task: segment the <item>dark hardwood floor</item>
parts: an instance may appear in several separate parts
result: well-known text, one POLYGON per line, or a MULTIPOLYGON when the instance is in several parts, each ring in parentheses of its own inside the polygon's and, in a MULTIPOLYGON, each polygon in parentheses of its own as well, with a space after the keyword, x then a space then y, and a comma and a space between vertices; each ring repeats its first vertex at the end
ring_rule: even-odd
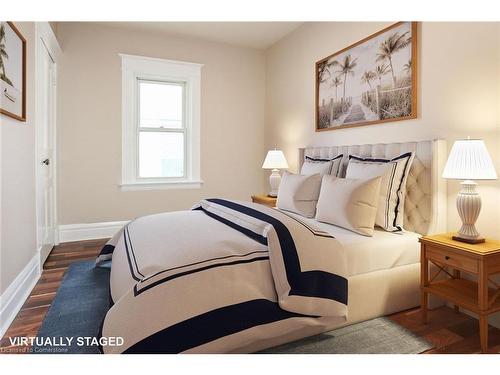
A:
MULTIPOLYGON (((481 353, 479 337, 479 321, 461 312, 457 312, 451 308, 444 306, 433 310, 428 310, 429 322, 426 324, 422 323, 420 312, 418 308, 397 313, 389 316, 394 321, 411 331, 415 334, 426 339, 434 345, 434 348, 424 353, 429 354, 468 354, 481 353)), ((489 325, 489 353, 500 353, 500 329, 494 327, 489 325)))
MULTIPOLYGON (((78 261, 94 259, 107 240, 93 240, 68 243, 62 244, 54 248, 46 262, 40 279, 6 333, 0 343, 0 353, 22 353, 29 348, 11 346, 9 337, 28 337, 36 335, 53 300, 66 270, 71 263, 78 261)), ((421 323, 419 309, 413 309, 393 314, 389 318, 421 337, 423 337, 434 344, 434 348, 425 353, 450 353, 466 354, 473 353, 480 353, 479 332, 478 321, 462 313, 458 313, 448 307, 442 307, 429 311, 429 324, 421 323)), ((500 353, 500 329, 489 326, 489 343, 490 353, 500 353)))

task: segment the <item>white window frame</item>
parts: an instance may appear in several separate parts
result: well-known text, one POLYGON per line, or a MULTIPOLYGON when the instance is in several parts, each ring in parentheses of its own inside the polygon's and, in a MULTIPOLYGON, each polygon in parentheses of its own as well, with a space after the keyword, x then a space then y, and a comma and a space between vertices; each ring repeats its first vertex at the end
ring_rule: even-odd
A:
MULTIPOLYGON (((201 86, 201 72, 202 64, 130 55, 120 54, 122 62, 122 180, 120 186, 122 190, 180 189, 200 188, 203 183, 200 172, 200 108, 201 86), (174 177, 145 178, 139 176, 139 81, 158 81, 168 83, 178 83, 184 85, 184 113, 185 134, 184 161, 185 168, 183 177, 174 177)), ((157 131, 169 131, 167 129, 157 131)))

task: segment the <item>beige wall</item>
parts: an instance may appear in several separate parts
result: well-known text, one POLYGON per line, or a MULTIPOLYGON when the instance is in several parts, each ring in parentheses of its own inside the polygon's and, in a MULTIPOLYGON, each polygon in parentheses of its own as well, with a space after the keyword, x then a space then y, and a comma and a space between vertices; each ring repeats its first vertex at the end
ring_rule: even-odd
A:
POLYGON ((58 38, 63 51, 59 61, 58 141, 59 149, 59 224, 66 224, 123 220, 150 213, 190 208, 199 198, 216 196, 238 199, 249 199, 250 194, 264 191, 265 186, 261 164, 265 155, 264 140, 265 57, 263 51, 191 39, 144 32, 131 31, 89 23, 58 23, 58 38), (202 63, 201 136, 201 175, 205 182, 202 189, 191 190, 135 191, 121 192, 118 185, 121 178, 121 63, 119 53, 130 54, 202 63))
POLYGON ((0 294, 4 292, 13 280, 36 254, 35 170, 35 81, 34 77, 35 67, 35 30, 34 23, 22 23, 16 22, 15 24, 27 41, 27 122, 21 122, 0 114, 1 150, 1 219, 0 252, 0 294))
MULTIPOLYGON (((497 173, 500 173, 500 23, 420 23, 418 96, 419 108, 418 119, 318 133, 314 132, 314 62, 359 40, 389 25, 385 23, 306 23, 270 48, 266 54, 266 147, 278 147, 284 150, 292 169, 296 168, 298 147, 314 145, 329 145, 408 141, 440 138, 447 139, 450 147, 455 139, 468 136, 484 138, 496 165, 497 173)), ((483 208, 478 223, 479 230, 485 235, 500 239, 500 181, 480 181, 480 191, 483 201, 483 208)), ((448 230, 456 230, 460 222, 455 206, 455 198, 460 182, 450 181, 448 185, 448 230)))

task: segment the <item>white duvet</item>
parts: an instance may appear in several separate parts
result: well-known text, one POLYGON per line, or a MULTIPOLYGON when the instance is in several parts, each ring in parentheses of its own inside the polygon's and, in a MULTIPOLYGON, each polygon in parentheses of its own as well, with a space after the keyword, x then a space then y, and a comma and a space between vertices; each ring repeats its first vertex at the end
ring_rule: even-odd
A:
POLYGON ((110 287, 113 305, 106 315, 102 328, 102 337, 123 337, 124 345, 103 347, 103 353, 179 353, 184 352, 209 353, 252 352, 321 332, 345 320, 347 315, 347 297, 346 260, 340 244, 331 236, 278 211, 264 206, 250 203, 215 199, 201 201, 194 210, 153 215, 136 219, 123 228, 103 249, 97 260, 98 264, 112 258, 110 287))

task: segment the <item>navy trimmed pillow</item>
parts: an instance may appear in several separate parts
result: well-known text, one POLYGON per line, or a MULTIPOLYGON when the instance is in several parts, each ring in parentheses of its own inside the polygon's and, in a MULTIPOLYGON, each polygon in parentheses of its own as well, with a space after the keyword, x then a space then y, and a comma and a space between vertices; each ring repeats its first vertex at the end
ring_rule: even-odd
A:
POLYGON ((387 231, 399 231, 403 229, 404 213, 404 203, 406 188, 406 183, 413 157, 413 153, 409 152, 391 159, 375 158, 366 158, 354 155, 349 155, 349 161, 345 178, 369 178, 378 176, 382 177, 381 185, 375 224, 387 231))
POLYGON ((326 175, 330 175, 337 176, 339 172, 343 154, 340 154, 335 157, 331 159, 314 158, 312 157, 306 156, 300 172, 300 174, 304 175, 319 174, 322 176, 326 175))

